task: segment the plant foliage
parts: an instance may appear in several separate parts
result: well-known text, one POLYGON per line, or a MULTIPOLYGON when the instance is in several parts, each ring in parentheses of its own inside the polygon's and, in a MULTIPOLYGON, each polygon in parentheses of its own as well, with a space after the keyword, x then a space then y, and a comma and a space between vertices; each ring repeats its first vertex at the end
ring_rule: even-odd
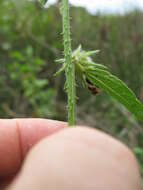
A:
MULTIPOLYGON (((118 78, 110 73, 107 68, 103 65, 95 63, 93 61, 90 56, 96 53, 98 53, 98 50, 94 51, 83 51, 80 45, 79 48, 73 52, 72 57, 72 62, 75 66, 77 73, 82 79, 83 83, 88 87, 87 80, 93 85, 103 90, 111 96, 117 100, 125 106, 130 112, 134 114, 137 119, 142 121, 143 119, 143 105, 136 97, 132 90, 127 87, 127 85, 118 78)), ((65 69, 65 59, 60 59, 62 60, 58 60, 58 61, 63 63, 63 67, 61 68, 57 74, 65 69)))

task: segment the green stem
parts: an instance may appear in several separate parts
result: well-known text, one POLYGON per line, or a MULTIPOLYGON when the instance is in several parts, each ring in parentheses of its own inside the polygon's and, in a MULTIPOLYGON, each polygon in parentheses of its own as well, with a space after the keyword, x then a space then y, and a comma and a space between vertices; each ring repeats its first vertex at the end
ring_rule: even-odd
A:
POLYGON ((66 83, 67 87, 68 101, 68 120, 69 126, 71 126, 75 125, 75 119, 76 121, 75 112, 76 99, 75 82, 75 67, 73 63, 72 65, 72 53, 71 46, 70 29, 70 23, 69 8, 69 4, 68 0, 62 0, 62 8, 63 24, 63 28, 64 46, 64 51, 66 66, 66 70, 65 68, 66 74, 66 83))

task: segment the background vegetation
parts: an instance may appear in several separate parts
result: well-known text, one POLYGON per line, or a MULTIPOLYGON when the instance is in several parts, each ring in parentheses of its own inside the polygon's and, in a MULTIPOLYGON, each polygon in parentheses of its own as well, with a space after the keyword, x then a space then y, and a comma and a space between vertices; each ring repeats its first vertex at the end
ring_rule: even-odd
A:
MULTIPOLYGON (((60 76, 56 78, 53 75, 60 66, 54 60, 62 57, 63 48, 61 32, 62 31, 61 20, 58 4, 44 11, 38 3, 32 3, 25 0, 21 1, 15 0, 8 1, 0 0, 0 118, 28 117, 40 117, 51 118, 61 120, 66 120, 66 97, 63 89, 64 83, 64 76, 60 76)), ((108 66, 112 72, 125 82, 136 94, 143 103, 143 27, 142 23, 143 19, 143 13, 138 11, 131 12, 123 16, 119 15, 109 15, 104 16, 99 14, 95 16, 91 15, 81 8, 76 8, 72 7, 71 11, 72 17, 72 39, 73 49, 77 48, 78 44, 82 44, 85 50, 101 49, 101 53, 93 59, 108 66)), ((103 93, 95 98, 92 94, 78 85, 78 124, 82 124, 92 126, 103 130, 121 140, 130 146, 136 154, 139 160, 141 169, 143 174, 143 124, 137 121, 118 103, 103 93)))

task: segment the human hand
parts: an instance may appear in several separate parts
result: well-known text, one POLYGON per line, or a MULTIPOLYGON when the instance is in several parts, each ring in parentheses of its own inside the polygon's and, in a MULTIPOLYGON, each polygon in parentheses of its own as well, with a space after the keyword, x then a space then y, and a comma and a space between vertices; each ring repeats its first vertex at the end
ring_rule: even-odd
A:
POLYGON ((29 119, 27 120, 24 119, 20 120, 0 120, 0 174, 1 182, 14 176, 12 183, 6 190, 76 190, 141 190, 141 182, 138 167, 135 158, 129 149, 122 144, 111 137, 99 131, 84 127, 70 128, 66 129, 67 123, 48 120, 38 119, 29 119), (39 141, 41 141, 29 151, 29 148, 39 141), (64 129, 50 136, 49 135, 61 129, 64 129), (22 161, 26 154, 27 154, 25 161, 22 161), (21 164, 23 168, 20 168, 21 164), (18 175, 15 175, 18 171, 18 175))
POLYGON ((63 122, 59 122, 51 120, 41 119, 0 119, 0 190, 4 188, 5 184, 9 184, 9 183, 13 178, 14 180, 16 175, 21 169, 21 165, 22 167, 25 158, 31 148, 39 141, 45 137, 46 137, 59 130, 67 126, 67 124, 63 122))

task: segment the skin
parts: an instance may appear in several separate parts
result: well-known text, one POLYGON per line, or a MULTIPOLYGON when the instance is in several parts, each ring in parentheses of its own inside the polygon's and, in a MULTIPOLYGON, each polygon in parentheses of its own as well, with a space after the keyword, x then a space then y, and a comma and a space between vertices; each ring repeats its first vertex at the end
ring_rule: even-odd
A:
POLYGON ((77 190, 141 190, 141 181, 138 166, 135 158, 133 154, 126 146, 109 136, 97 130, 90 129, 86 127, 68 128, 66 123, 57 121, 38 119, 16 119, 12 120, 0 120, 0 180, 1 190, 25 190, 29 189, 34 190, 77 190))

